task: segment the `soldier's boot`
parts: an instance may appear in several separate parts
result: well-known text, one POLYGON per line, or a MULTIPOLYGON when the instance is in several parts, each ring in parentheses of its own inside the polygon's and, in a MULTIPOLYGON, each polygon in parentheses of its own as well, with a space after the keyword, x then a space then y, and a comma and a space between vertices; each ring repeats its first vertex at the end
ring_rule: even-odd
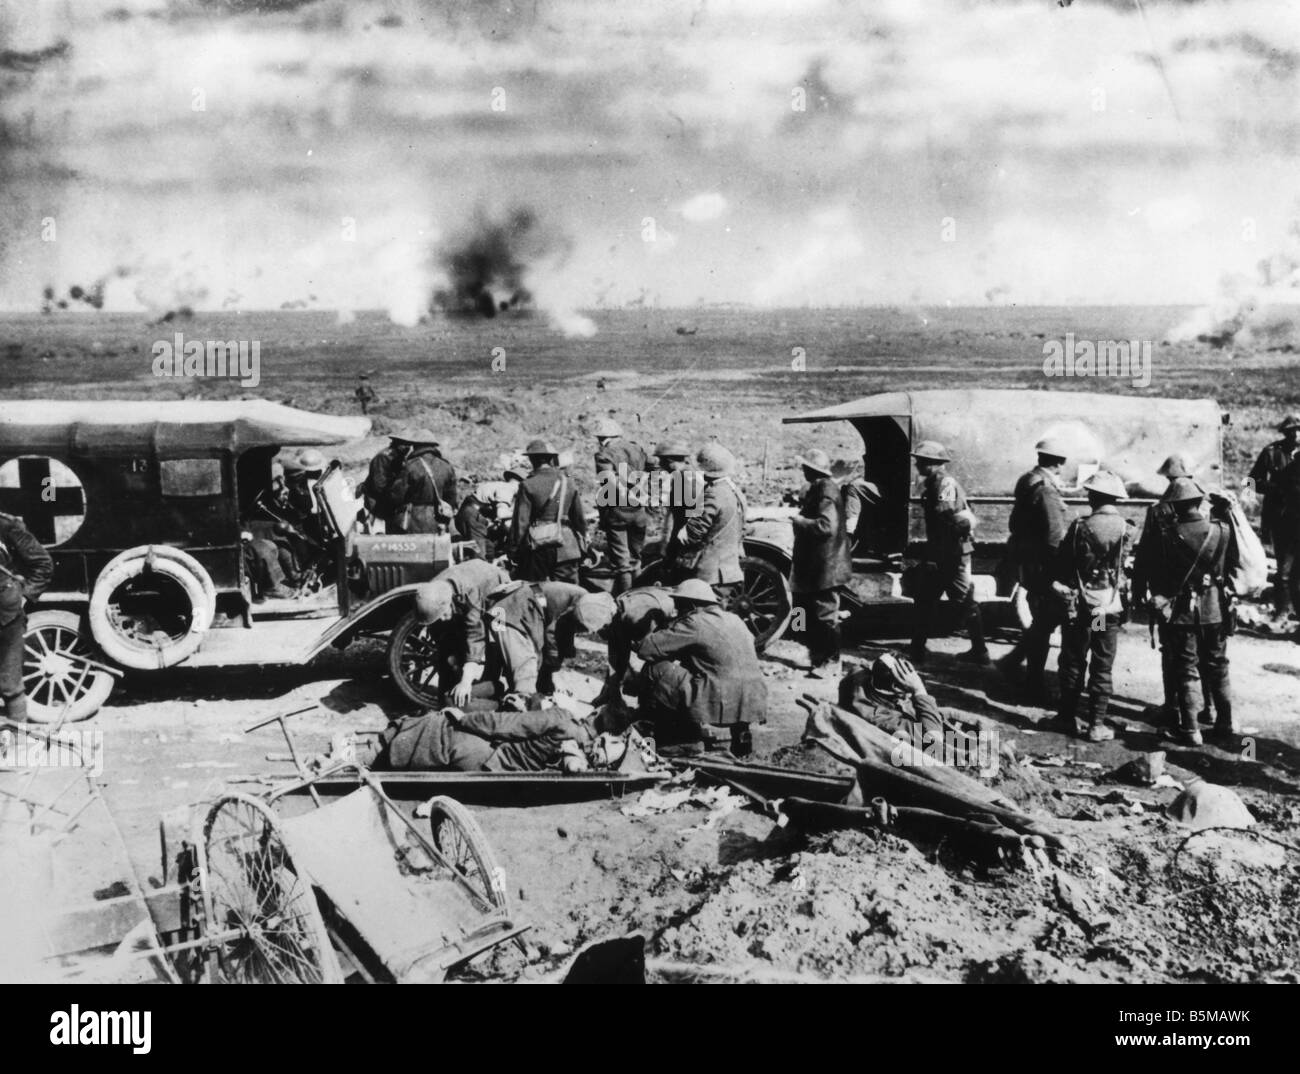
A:
POLYGON ((733 755, 739 758, 745 757, 751 754, 753 749, 753 738, 749 723, 732 724, 730 730, 730 749, 733 755))
POLYGON ((28 721, 27 699, 24 693, 5 697, 4 702, 3 718, 14 723, 24 723, 28 721))
POLYGON ((613 595, 618 595, 632 588, 633 588, 633 572, 620 572, 614 576, 613 580, 612 591, 613 595))
POLYGON ((979 665, 986 666, 991 663, 989 653, 985 641, 981 610, 979 605, 973 598, 969 598, 969 609, 966 617, 971 646, 969 650, 959 656, 961 660, 979 665))
POLYGON ((1108 700, 1102 699, 1093 702, 1090 708, 1089 724, 1086 735, 1089 742, 1097 743, 1114 740, 1115 732, 1106 724, 1105 719, 1108 707, 1108 700))

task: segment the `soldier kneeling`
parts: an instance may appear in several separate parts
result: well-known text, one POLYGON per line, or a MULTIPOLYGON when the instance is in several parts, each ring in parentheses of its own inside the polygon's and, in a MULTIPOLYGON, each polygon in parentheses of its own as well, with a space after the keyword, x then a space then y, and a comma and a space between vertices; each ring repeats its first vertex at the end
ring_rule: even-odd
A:
POLYGON ((749 724, 766 722, 767 692, 750 631, 739 617, 721 608, 711 586, 698 579, 686 579, 671 592, 679 617, 667 626, 650 634, 637 646, 637 655, 643 663, 634 686, 643 713, 654 721, 657 738, 677 740, 696 748, 702 743, 712 743, 718 735, 712 728, 727 728, 736 754, 750 752, 749 724))

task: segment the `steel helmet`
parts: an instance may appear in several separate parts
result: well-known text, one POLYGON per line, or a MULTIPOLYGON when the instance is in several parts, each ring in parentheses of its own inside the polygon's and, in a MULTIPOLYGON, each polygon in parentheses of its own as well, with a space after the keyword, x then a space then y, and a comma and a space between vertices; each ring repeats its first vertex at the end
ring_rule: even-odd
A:
POLYGON ((1292 414, 1287 416, 1278 424, 1277 429, 1284 432, 1291 429, 1300 429, 1300 415, 1292 414))
POLYGON ((1203 489, 1192 479, 1188 477, 1181 477, 1173 480, 1165 494, 1164 499, 1169 502, 1174 503, 1203 500, 1205 494, 1203 489))
POLYGON ((1104 496, 1116 500, 1126 499, 1127 491, 1122 480, 1116 475, 1108 471, 1099 470, 1087 479, 1083 484, 1083 489, 1096 495, 1104 496))
POLYGON ((557 457, 558 453, 557 448, 550 442, 541 438, 530 441, 524 449, 523 454, 531 459, 544 456, 557 457))
POLYGON ((438 437, 427 427, 407 426, 389 438, 395 441, 417 445, 429 445, 438 446, 438 437))
POLYGON ((859 493, 868 504, 880 504, 883 500, 883 496, 879 487, 876 483, 864 480, 860 480, 853 483, 851 487, 859 493))
POLYGON ((1038 442, 1035 446, 1036 452, 1041 456, 1047 456, 1065 460, 1068 456, 1068 451, 1062 438, 1049 435, 1038 442))
POLYGON ((612 419, 606 417, 598 420, 595 425, 593 432, 594 437, 602 439, 607 438, 621 437, 623 432, 619 424, 612 419))
POLYGON ((697 453, 695 462, 706 478, 719 478, 728 476, 734 472, 736 464, 735 456, 727 449, 716 441, 705 444, 697 453))
POLYGON ((1185 454, 1175 453, 1168 456, 1158 469, 1157 473, 1170 479, 1183 478, 1189 478, 1193 476, 1193 470, 1185 454))
POLYGON ((827 453, 819 449, 812 449, 804 456, 796 456, 797 461, 804 468, 821 474, 827 477, 832 476, 831 463, 827 453))
POLYGON ((451 612, 454 595, 453 587, 446 581, 435 580, 419 586, 415 594, 415 610, 420 621, 427 623, 439 621, 448 617, 451 612))
POLYGON ((916 448, 910 453, 913 457, 920 460, 940 462, 948 462, 952 460, 947 448, 940 442, 932 440, 925 440, 918 444, 916 448))
POLYGON ((709 584, 699 579, 691 578, 679 583, 671 592, 672 597, 678 601, 687 601, 699 604, 714 604, 718 603, 716 595, 709 584))
POLYGON ((323 471, 327 464, 325 457, 318 449, 308 448, 301 452, 297 459, 297 466, 299 470, 310 472, 323 471))
POLYGON ((574 608, 574 615, 584 632, 593 633, 602 629, 610 623, 615 611, 615 601, 612 595, 606 592, 587 593, 576 601, 574 608))
POLYGON ((691 453, 687 444, 680 440, 672 440, 659 443, 655 449, 655 455, 660 458, 679 458, 684 459, 689 457, 691 453))

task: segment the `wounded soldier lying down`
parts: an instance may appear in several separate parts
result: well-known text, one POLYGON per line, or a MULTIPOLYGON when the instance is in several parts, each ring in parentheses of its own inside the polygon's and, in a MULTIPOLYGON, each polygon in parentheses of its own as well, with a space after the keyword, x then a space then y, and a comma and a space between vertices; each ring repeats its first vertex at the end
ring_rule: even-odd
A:
POLYGON ((839 705, 898 738, 905 739, 918 749, 939 744, 957 746, 960 740, 970 738, 971 732, 949 713, 942 711, 910 660, 893 653, 886 653, 869 665, 845 674, 839 685, 839 705))
POLYGON ((615 765, 621 759, 625 745, 621 737, 609 735, 593 736, 589 726, 561 707, 517 712, 464 712, 453 707, 395 720, 380 736, 372 768, 411 771, 520 772, 560 769, 570 773, 615 765))

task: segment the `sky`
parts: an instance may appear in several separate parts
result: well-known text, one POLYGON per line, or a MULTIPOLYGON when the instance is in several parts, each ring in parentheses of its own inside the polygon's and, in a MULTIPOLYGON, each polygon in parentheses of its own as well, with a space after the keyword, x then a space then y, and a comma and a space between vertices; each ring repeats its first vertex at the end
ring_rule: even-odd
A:
POLYGON ((106 309, 376 307, 407 323, 444 281, 438 253, 475 219, 530 208, 548 239, 531 249, 527 285, 552 310, 738 303, 764 307, 885 304, 1204 303, 1243 287, 1298 294, 1295 223, 1300 211, 1300 4, 1292 0, 1142 0, 1078 0, 1063 9, 1053 0, 637 0, 280 0, 0 0, 0 309, 38 309, 42 288, 105 283, 106 309), (1282 267, 1261 278, 1257 263, 1273 255, 1282 267))

